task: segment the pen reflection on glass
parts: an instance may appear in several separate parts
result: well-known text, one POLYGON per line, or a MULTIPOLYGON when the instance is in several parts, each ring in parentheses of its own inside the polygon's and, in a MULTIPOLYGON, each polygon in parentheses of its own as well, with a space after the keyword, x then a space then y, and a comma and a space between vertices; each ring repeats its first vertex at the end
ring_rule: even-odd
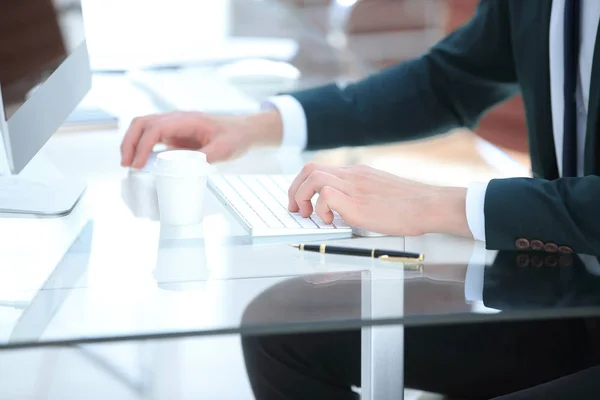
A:
MULTIPOLYGON (((302 251, 317 252, 323 254, 327 254, 350 255, 355 256, 368 257, 385 261, 389 261, 407 263, 418 263, 424 261, 424 255, 419 253, 415 253, 391 250, 356 248, 336 246, 332 246, 324 244, 300 244, 291 246, 302 251)), ((418 268, 422 268, 422 266, 414 266, 418 268)))

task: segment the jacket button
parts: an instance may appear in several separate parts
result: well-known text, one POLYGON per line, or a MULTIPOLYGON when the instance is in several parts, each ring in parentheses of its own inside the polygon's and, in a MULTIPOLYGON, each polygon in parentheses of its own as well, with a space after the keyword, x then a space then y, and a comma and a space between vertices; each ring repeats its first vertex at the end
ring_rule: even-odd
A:
POLYGON ((544 249, 546 252, 553 253, 557 253, 559 250, 559 246, 554 243, 547 243, 544 245, 544 249))
POLYGON ((554 267, 558 265, 558 257, 555 255, 547 255, 545 259, 545 264, 550 267, 554 267))
POLYGON ((541 255, 535 255, 531 257, 531 265, 536 268, 539 268, 543 266, 544 265, 544 261, 541 255))
POLYGON ((530 245, 530 242, 526 239, 524 238, 520 238, 516 240, 515 244, 516 248, 517 248, 521 250, 529 249, 530 245))
POLYGON ((528 255, 524 254, 519 254, 521 255, 518 255, 516 260, 517 262, 517 266, 520 267, 528 267, 530 262, 530 258, 528 255))
POLYGON ((571 254, 573 253, 573 249, 571 247, 567 246, 560 246, 559 248, 559 252, 562 254, 571 254))
POLYGON ((544 249, 544 244, 542 241, 538 240, 532 240, 530 244, 531 248, 534 250, 539 251, 544 249))

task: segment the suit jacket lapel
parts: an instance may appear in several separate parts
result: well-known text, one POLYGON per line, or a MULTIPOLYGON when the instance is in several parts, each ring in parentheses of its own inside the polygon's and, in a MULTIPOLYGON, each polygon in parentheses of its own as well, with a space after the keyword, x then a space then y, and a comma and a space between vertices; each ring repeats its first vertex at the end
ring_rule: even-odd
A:
POLYGON ((534 172, 534 177, 549 179, 558 179, 558 170, 553 133, 550 81, 549 38, 550 20, 553 1, 541 0, 536 2, 530 1, 529 3, 532 7, 532 13, 540 18, 539 22, 535 40, 531 43, 533 48, 537 48, 537 62, 531 64, 530 68, 535 68, 529 72, 536 82, 534 90, 535 112, 534 121, 530 121, 531 127, 531 150, 538 153, 532 155, 532 161, 537 165, 539 170, 534 172))
POLYGON ((600 125, 599 127, 600 115, 600 39, 599 30, 597 30, 592 67, 592 74, 590 82, 590 86, 588 110, 588 118, 587 123, 584 162, 584 171, 585 175, 594 174, 600 174, 600 157, 597 156, 600 151, 597 147, 600 143, 597 136, 600 132, 600 125))

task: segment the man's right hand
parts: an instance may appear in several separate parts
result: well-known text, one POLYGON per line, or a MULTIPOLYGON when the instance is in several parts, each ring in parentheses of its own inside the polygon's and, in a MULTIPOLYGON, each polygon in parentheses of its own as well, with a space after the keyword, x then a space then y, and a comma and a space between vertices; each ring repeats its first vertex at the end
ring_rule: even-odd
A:
POLYGON ((145 165, 155 145, 160 143, 165 144, 170 148, 179 148, 200 150, 206 154, 209 162, 224 161, 239 156, 255 145, 276 145, 282 142, 282 123, 280 115, 275 109, 257 114, 238 116, 226 116, 205 114, 197 112, 176 112, 138 117, 133 120, 123 139, 121 146, 122 166, 140 169, 145 165))

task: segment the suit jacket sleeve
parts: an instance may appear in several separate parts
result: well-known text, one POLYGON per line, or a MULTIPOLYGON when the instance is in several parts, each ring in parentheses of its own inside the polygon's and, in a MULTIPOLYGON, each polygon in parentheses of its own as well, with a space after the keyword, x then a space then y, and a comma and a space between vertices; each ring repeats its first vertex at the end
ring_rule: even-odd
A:
POLYGON ((508 2, 504 0, 482 0, 472 20, 441 41, 423 56, 397 65, 344 88, 333 85, 297 92, 292 94, 302 105, 306 115, 308 134, 307 149, 311 150, 344 146, 355 146, 422 138, 433 134, 444 133, 456 127, 473 127, 489 108, 517 93, 518 89, 512 51, 508 7, 508 2))
POLYGON ((516 178, 491 180, 487 188, 484 207, 487 249, 514 250, 516 240, 520 238, 540 240, 545 243, 554 243, 560 246, 569 246, 577 253, 595 255, 600 255, 600 181, 600 176, 591 175, 581 178, 563 178, 551 181, 526 178, 516 178))

